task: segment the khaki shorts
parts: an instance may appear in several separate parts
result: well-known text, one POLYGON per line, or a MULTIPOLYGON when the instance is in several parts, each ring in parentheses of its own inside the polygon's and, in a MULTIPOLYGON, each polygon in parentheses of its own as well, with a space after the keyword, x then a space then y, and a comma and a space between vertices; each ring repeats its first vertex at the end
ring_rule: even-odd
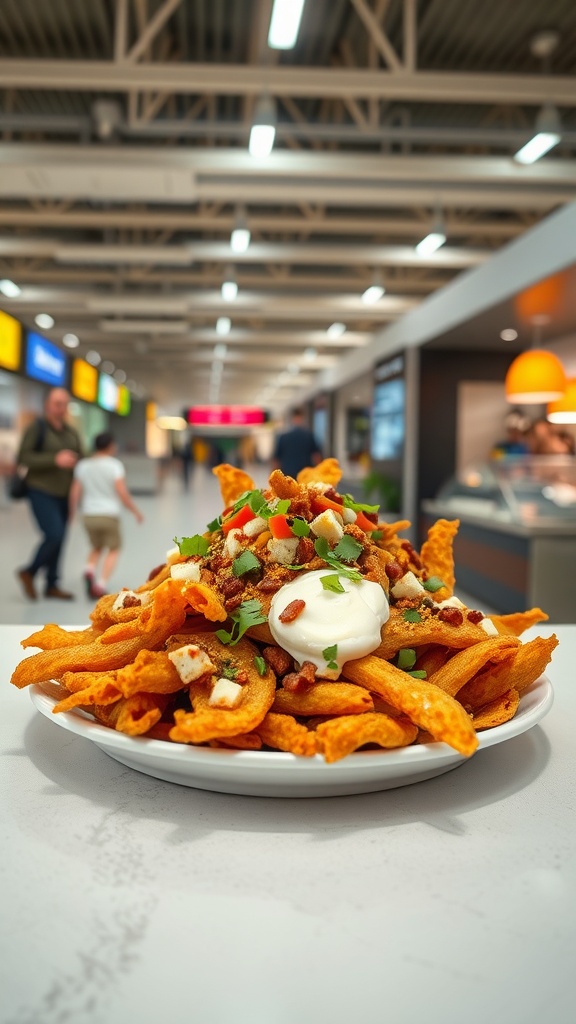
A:
POLYGON ((121 541, 120 524, 117 518, 109 516, 83 516, 83 522, 93 548, 99 550, 103 549, 116 550, 121 546, 121 541))

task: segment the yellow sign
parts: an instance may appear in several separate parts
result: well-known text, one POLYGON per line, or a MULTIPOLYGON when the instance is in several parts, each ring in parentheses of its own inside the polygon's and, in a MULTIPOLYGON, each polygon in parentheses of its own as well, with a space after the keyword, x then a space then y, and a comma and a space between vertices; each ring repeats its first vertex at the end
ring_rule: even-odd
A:
POLYGON ((129 389, 122 384, 119 389, 118 408, 118 413, 125 416, 129 414, 131 406, 131 397, 129 389))
POLYGON ((155 421, 157 416, 157 407, 155 402, 150 401, 146 403, 146 420, 150 422, 151 421, 155 421))
POLYGON ((9 370, 16 371, 20 368, 21 338, 22 329, 21 324, 17 320, 0 310, 0 366, 9 370))
POLYGON ((76 358, 73 362, 72 368, 71 387, 72 394, 77 398, 87 402, 95 402, 97 397, 98 377, 98 372, 95 367, 80 358, 76 358))

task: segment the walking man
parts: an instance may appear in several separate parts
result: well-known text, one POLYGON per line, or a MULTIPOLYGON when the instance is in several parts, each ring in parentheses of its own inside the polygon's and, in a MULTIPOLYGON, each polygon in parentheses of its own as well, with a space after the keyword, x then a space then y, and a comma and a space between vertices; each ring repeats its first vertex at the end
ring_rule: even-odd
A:
POLYGON ((286 475, 295 478, 300 470, 309 466, 317 465, 322 457, 322 453, 314 435, 304 424, 304 414, 302 408, 297 408, 292 411, 291 422, 291 427, 277 437, 272 463, 273 468, 278 468, 286 475))
POLYGON ((39 571, 46 574, 44 597, 70 600, 74 596, 58 586, 60 558, 68 521, 68 502, 74 467, 82 454, 80 438, 75 429, 66 422, 69 400, 69 393, 63 388, 52 388, 46 397, 43 419, 34 421, 24 433, 17 459, 18 464, 27 467, 28 497, 33 514, 43 536, 30 562, 17 573, 27 599, 36 600, 38 596, 35 584, 35 578, 39 571))

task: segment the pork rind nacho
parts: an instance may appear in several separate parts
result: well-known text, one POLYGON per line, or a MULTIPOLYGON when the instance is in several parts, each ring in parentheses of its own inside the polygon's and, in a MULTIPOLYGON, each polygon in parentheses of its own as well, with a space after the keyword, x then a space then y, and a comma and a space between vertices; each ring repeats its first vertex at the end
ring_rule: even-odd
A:
POLYGON ((90 627, 72 632, 50 623, 22 642, 41 651, 18 664, 11 681, 20 688, 36 682, 58 694, 54 713, 80 709, 106 726, 131 736, 232 750, 285 751, 297 757, 320 756, 330 764, 362 748, 398 749, 419 742, 445 742, 467 758, 478 748, 478 731, 498 727, 516 714, 522 692, 541 676, 558 641, 555 636, 522 642, 523 631, 548 617, 541 609, 490 617, 456 599, 453 545, 459 521, 437 520, 418 552, 402 534, 411 525, 406 521, 384 522, 377 508, 336 490, 342 474, 336 459, 327 459, 292 479, 275 469, 266 488, 258 489, 246 473, 226 464, 215 467, 224 507, 202 534, 179 538, 139 588, 101 597, 93 610, 90 627))

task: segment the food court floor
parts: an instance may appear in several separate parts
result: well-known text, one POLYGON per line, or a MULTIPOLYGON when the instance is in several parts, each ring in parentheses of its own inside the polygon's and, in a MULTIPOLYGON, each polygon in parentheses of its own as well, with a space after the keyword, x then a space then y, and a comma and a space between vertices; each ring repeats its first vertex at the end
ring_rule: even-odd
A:
MULTIPOLYGON (((129 512, 123 512, 123 549, 109 589, 114 591, 124 587, 134 588, 142 584, 152 568, 164 561, 166 552, 173 544, 173 538, 205 531, 206 526, 221 509, 219 486, 210 471, 198 466, 191 475, 189 487, 185 492, 181 479, 170 475, 164 480, 161 491, 156 495, 134 496, 146 520, 139 526, 129 512)), ((64 625, 79 625, 87 621, 94 601, 85 595, 82 576, 88 545, 81 522, 74 522, 68 533, 62 563, 61 586, 75 594, 75 601, 67 601, 41 598, 34 603, 23 596, 15 571, 30 559, 32 550, 38 542, 39 534, 26 502, 9 502, 2 496, 0 503, 0 624, 38 624, 52 621, 64 625)), ((257 486, 263 486, 267 479, 267 467, 260 466, 250 470, 257 486)), ((479 607, 473 598, 457 590, 458 595, 471 607, 479 607)), ((481 609, 486 612, 497 611, 483 605, 481 609)))

